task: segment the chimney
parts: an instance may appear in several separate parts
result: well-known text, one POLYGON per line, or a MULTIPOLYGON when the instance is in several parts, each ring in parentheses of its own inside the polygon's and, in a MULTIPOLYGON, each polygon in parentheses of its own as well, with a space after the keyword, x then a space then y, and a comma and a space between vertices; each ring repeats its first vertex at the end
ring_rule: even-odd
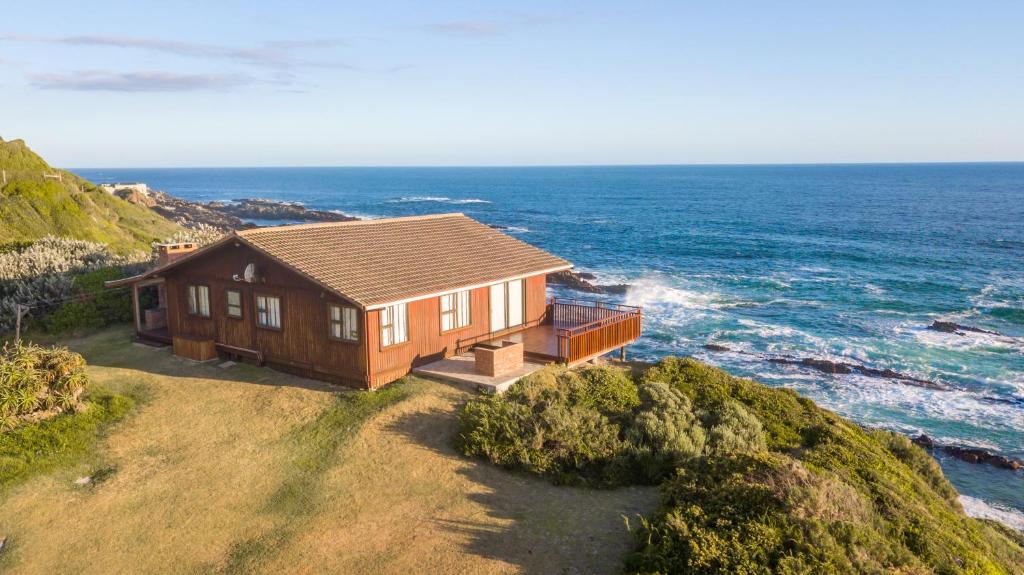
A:
POLYGON ((192 242, 187 242, 183 243, 165 243, 157 244, 156 248, 157 262, 157 267, 161 267, 177 260, 189 253, 195 251, 198 246, 192 242))

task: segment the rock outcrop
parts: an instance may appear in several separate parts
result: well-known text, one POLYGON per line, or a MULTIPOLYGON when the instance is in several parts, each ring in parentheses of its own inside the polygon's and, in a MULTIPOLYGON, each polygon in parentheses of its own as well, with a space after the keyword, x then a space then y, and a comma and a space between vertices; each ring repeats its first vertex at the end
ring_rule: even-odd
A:
POLYGON ((968 332, 977 333, 1000 336, 1000 333, 971 326, 964 325, 953 322, 935 320, 932 324, 928 326, 928 329, 945 333, 951 333, 963 335, 964 332, 968 332))
POLYGON ((986 464, 996 467, 1015 471, 1024 468, 1024 462, 989 452, 979 448, 939 444, 927 435, 922 434, 911 440, 916 444, 931 451, 939 451, 950 456, 969 463, 986 464))
POLYGON ((590 280, 596 279, 594 275, 588 273, 567 270, 550 274, 546 277, 549 284, 562 286, 577 291, 588 293, 603 294, 624 295, 630 287, 626 284, 614 284, 610 285, 594 284, 590 280))
POLYGON ((857 364, 813 358, 771 357, 767 360, 773 363, 803 366, 825 373, 834 374, 845 374, 858 373, 870 377, 896 380, 907 384, 930 389, 949 390, 949 386, 936 382, 918 378, 889 369, 879 369, 857 364))

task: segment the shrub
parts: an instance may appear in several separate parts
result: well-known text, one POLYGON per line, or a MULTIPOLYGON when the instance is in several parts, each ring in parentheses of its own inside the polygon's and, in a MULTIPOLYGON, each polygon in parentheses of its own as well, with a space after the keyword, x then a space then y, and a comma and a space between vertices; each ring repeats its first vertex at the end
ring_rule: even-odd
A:
POLYGON ((627 571, 639 573, 1024 573, 1024 537, 998 525, 965 517, 954 490, 932 458, 901 435, 864 429, 787 390, 773 389, 689 359, 666 358, 641 376, 635 396, 614 370, 549 368, 515 385, 503 396, 469 402, 461 416, 461 451, 551 478, 555 482, 607 486, 660 481, 663 506, 633 530, 638 546, 628 560, 627 571))
POLYGON ((58 333, 78 328, 97 328, 116 323, 127 322, 132 319, 131 296, 127 290, 110 290, 105 287, 104 282, 124 277, 123 271, 116 268, 104 268, 74 276, 72 289, 74 300, 64 303, 43 319, 47 331, 58 333))
MULTIPOLYGON (((63 238, 47 237, 34 242, 26 247, 0 252, 0 333, 8 332, 14 328, 14 308, 17 303, 32 306, 32 315, 39 316, 58 308, 61 303, 90 286, 93 278, 87 277, 76 282, 78 276, 107 268, 112 268, 119 277, 138 272, 150 261, 150 256, 140 252, 131 256, 114 255, 104 244, 63 238)), ((73 316, 78 312, 66 312, 73 316)))
POLYGON ((592 374, 586 377, 564 368, 552 366, 520 380, 503 395, 470 401, 460 413, 460 432, 456 441, 457 447, 464 455, 485 457, 496 464, 549 477, 557 483, 572 484, 607 485, 609 481, 608 469, 623 450, 619 425, 611 420, 598 408, 615 409, 622 401, 607 401, 622 394, 607 391, 616 388, 615 377, 592 374))
POLYGON ((639 392, 637 386, 624 370, 605 366, 594 366, 583 369, 579 372, 579 379, 582 383, 575 392, 580 395, 576 401, 582 405, 590 406, 607 415, 621 415, 629 413, 640 404, 639 392))
POLYGON ((0 430, 10 429, 39 412, 51 411, 55 413, 74 409, 78 404, 78 400, 88 381, 85 371, 85 362, 81 355, 61 347, 47 348, 31 345, 5 345, 0 355, 0 430))
POLYGON ((678 465, 689 458, 702 454, 705 443, 705 432, 691 407, 690 400, 683 394, 663 382, 643 383, 639 388, 641 401, 640 407, 625 435, 631 460, 647 481, 656 481, 666 476, 678 465))
POLYGON ((725 400, 713 409, 704 413, 702 419, 708 430, 707 453, 714 455, 736 452, 760 452, 768 450, 760 420, 739 403, 731 400, 725 400))

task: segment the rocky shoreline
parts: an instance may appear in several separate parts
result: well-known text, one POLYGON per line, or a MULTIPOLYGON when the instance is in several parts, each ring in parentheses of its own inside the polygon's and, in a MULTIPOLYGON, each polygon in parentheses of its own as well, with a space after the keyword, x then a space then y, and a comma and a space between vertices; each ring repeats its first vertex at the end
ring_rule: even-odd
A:
POLYGON ((624 295, 628 290, 629 284, 617 284, 605 285, 591 283, 597 277, 587 272, 576 272, 569 270, 549 274, 547 277, 548 284, 560 286, 580 292, 596 294, 601 294, 624 295))
POLYGON ((228 202, 218 201, 203 203, 184 200, 161 191, 151 190, 146 193, 126 189, 117 191, 118 196, 128 201, 149 207, 162 216, 183 226, 192 229, 206 227, 226 232, 253 228, 258 226, 250 220, 280 220, 306 223, 351 221, 361 219, 336 212, 309 209, 301 204, 261 198, 243 198, 228 202))

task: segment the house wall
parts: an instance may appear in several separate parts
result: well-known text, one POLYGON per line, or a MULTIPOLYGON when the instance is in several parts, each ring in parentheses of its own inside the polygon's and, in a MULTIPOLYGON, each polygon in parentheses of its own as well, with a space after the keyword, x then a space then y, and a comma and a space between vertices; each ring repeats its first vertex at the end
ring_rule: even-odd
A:
MULTIPOLYGON (((415 366, 452 355, 460 341, 490 333, 489 288, 475 288, 471 295, 471 323, 467 327, 442 334, 440 326, 440 299, 436 297, 410 302, 408 306, 409 341, 385 348, 380 347, 380 310, 359 311, 360 343, 342 342, 329 338, 328 304, 346 302, 311 281, 242 244, 228 244, 172 270, 166 275, 167 319, 169 335, 212 339, 218 343, 261 352, 266 362, 276 367, 302 375, 360 387, 378 387, 404 376, 415 366), (281 297, 282 330, 274 330, 256 327, 254 297, 259 294, 281 297), (188 285, 207 285, 210 289, 211 318, 193 316, 188 313, 187 290, 188 285), (242 319, 227 317, 226 289, 236 289, 242 292, 242 319), (232 276, 241 274, 248 263, 255 263, 258 282, 251 284, 232 280, 232 276)), ((526 324, 543 319, 546 309, 546 276, 540 275, 525 278, 526 324)))
MULTIPOLYGON (((365 338, 361 332, 359 344, 334 340, 329 337, 328 303, 345 305, 344 301, 298 274, 242 244, 224 246, 170 271, 166 277, 167 319, 170 335, 207 338, 223 344, 262 352, 265 361, 277 367, 306 376, 362 387, 367 386, 365 338), (281 297, 281 330, 256 327, 254 299, 257 294, 281 297), (210 289, 210 318, 188 315, 187 285, 207 285, 210 289), (227 317, 227 289, 238 289, 242 296, 242 319, 227 317), (255 263, 258 280, 252 284, 231 279, 236 274, 241 275, 248 263, 255 263)), ((359 325, 365 323, 360 312, 359 325)))
MULTIPOLYGON (((454 354, 460 340, 464 340, 490 333, 489 287, 483 287, 472 290, 471 299, 471 323, 468 327, 441 333, 440 298, 434 297, 408 303, 409 340, 403 343, 382 348, 380 342, 380 310, 371 310, 366 313, 371 387, 378 387, 406 375, 412 367, 431 362, 454 354)), ((525 294, 526 302, 526 324, 543 319, 546 309, 546 275, 539 275, 526 278, 525 294)))

